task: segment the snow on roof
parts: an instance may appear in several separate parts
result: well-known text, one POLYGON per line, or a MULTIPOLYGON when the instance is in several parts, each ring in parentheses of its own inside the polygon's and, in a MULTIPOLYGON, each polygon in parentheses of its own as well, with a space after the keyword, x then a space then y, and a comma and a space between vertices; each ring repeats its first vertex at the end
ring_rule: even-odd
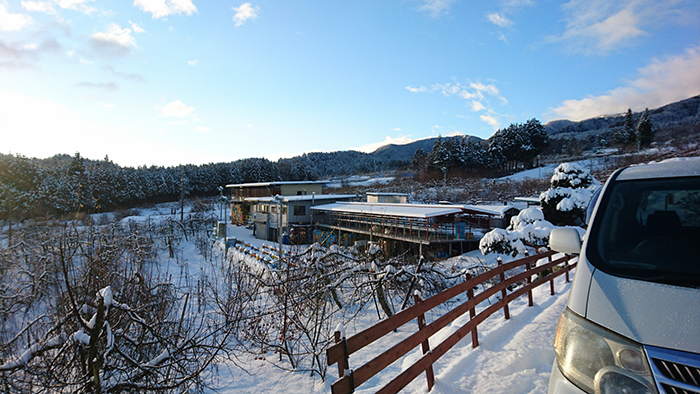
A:
MULTIPOLYGON (((284 203, 290 202, 309 201, 320 201, 332 199, 346 199, 355 198, 358 196, 354 194, 328 194, 310 195, 305 195, 281 196, 284 203)), ((272 202, 274 199, 274 197, 250 197, 245 199, 245 201, 256 202, 272 202)))
POLYGON ((271 186, 292 185, 315 184, 323 184, 328 183, 325 181, 280 181, 276 182, 268 182, 250 183, 232 184, 226 185, 227 188, 231 187, 231 188, 235 187, 239 188, 250 187, 260 187, 271 186))
POLYGON ((368 195, 379 196, 408 196, 408 194, 406 193, 398 193, 380 192, 369 192, 365 193, 368 195))
POLYGON ((674 158, 665 160, 661 162, 651 162, 646 164, 634 165, 624 169, 617 179, 618 180, 646 179, 649 178, 663 178, 693 176, 700 176, 700 157, 688 157, 684 158, 674 158))
POLYGON ((464 212, 462 207, 457 205, 450 206, 440 205, 414 204, 376 203, 368 203, 350 202, 348 203, 335 203, 312 207, 312 209, 317 210, 340 212, 359 213, 371 214, 387 216, 409 217, 424 218, 440 216, 464 212))
POLYGON ((514 197, 514 201, 524 202, 533 203, 539 204, 540 202, 539 197, 514 197))
POLYGON ((489 214, 496 216, 499 216, 503 217, 508 210, 513 209, 519 210, 519 209, 509 204, 507 205, 464 205, 465 209, 470 210, 477 211, 478 213, 489 214))

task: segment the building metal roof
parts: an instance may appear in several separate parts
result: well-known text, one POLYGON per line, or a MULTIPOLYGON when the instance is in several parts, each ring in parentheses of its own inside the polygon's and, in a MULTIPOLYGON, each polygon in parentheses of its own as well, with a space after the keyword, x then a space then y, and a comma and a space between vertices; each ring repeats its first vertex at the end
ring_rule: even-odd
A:
POLYGON ((233 188, 262 187, 271 186, 292 185, 315 184, 326 184, 328 181, 279 181, 277 182, 266 182, 252 183, 230 184, 226 185, 227 188, 233 188))
MULTIPOLYGON (((319 194, 313 195, 306 194, 308 195, 300 195, 280 196, 282 203, 305 201, 320 201, 332 199, 346 199, 355 198, 358 196, 354 194, 319 194)), ((275 197, 249 197, 244 199, 245 201, 256 202, 261 202, 265 203, 276 202, 275 197)))
POLYGON ((386 216, 425 218, 441 216, 452 214, 463 213, 464 209, 458 205, 438 205, 416 204, 375 203, 363 203, 349 202, 347 203, 336 203, 323 205, 312 207, 312 209, 318 210, 338 212, 359 213, 386 216))
POLYGON ((400 193, 380 192, 368 192, 365 194, 369 195, 378 196, 406 196, 407 198, 408 194, 406 193, 400 193))
POLYGON ((508 204, 506 205, 463 205, 464 209, 482 212, 485 214, 490 214, 496 216, 504 217, 507 211, 514 209, 518 211, 521 210, 515 206, 508 204))

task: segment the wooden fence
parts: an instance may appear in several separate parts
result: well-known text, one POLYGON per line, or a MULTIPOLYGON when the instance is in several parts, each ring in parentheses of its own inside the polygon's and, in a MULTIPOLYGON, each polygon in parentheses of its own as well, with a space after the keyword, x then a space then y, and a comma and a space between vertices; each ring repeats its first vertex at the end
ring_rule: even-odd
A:
POLYGON ((527 293, 530 307, 533 305, 532 289, 549 282, 550 292, 554 296, 554 278, 564 274, 569 282, 569 271, 576 266, 576 262, 569 263, 574 256, 566 256, 553 260, 554 251, 547 251, 504 264, 500 260, 497 267, 473 278, 468 275, 464 282, 425 300, 420 300, 418 296, 414 296, 416 304, 377 324, 349 338, 342 338, 340 332, 335 332, 335 344, 327 350, 327 362, 329 366, 337 363, 340 380, 332 384, 332 394, 352 393, 357 387, 418 346, 422 345, 423 357, 392 380, 377 392, 382 393, 396 393, 422 373, 426 373, 428 390, 432 389, 434 382, 433 364, 451 348, 470 332, 473 348, 478 346, 477 325, 502 308, 506 319, 510 318, 508 303, 527 293), (418 331, 356 369, 351 370, 348 362, 349 356, 398 328, 413 319, 417 319, 418 331), (470 321, 455 332, 444 341, 431 350, 429 344, 430 337, 466 312, 470 313, 470 321), (426 325, 425 313, 437 306, 463 293, 467 293, 467 301, 452 309, 431 323, 426 325), (501 299, 476 315, 476 306, 500 291, 501 299), (498 283, 475 295, 474 287, 497 278, 498 283), (507 278, 504 273, 522 266, 525 268, 523 272, 507 278), (509 293, 508 288, 519 282, 526 284, 509 293), (534 268, 535 262, 546 257, 549 262, 534 268))

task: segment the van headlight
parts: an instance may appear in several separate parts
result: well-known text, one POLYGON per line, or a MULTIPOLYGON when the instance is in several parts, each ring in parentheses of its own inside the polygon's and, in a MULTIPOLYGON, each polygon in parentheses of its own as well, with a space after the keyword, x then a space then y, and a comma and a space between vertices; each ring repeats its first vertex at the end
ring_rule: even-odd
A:
POLYGON ((642 347, 638 344, 590 322, 573 313, 568 308, 560 317, 555 336, 554 345, 558 367, 564 376, 581 389, 591 394, 600 394, 635 393, 646 394, 657 393, 646 357, 642 347))

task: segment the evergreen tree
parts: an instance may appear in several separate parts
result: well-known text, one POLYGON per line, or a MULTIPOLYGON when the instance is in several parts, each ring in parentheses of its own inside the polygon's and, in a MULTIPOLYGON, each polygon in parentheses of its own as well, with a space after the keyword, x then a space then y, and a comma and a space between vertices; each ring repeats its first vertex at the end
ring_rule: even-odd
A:
POLYGON ((412 163, 413 169, 419 174, 426 172, 427 155, 422 148, 418 148, 414 153, 412 159, 412 163))
POLYGON ((580 225, 584 223, 586 209, 591 198, 597 186, 594 179, 590 173, 582 167, 575 163, 561 163, 555 170, 550 182, 550 189, 540 194, 540 202, 545 219, 557 226, 568 225, 580 225))
POLYGON ((488 163, 487 156, 488 156, 487 152, 483 145, 479 141, 474 138, 464 137, 461 142, 461 149, 460 164, 462 168, 470 170, 484 168, 488 163))
POLYGON ((642 114, 640 119, 637 125, 637 137, 640 148, 648 148, 651 144, 654 134, 652 121, 651 121, 648 108, 646 108, 642 114))
POLYGON ((442 171, 443 168, 448 169, 451 163, 451 157, 448 149, 448 145, 446 144, 444 139, 439 135, 433 146, 431 151, 427 157, 427 161, 428 171, 442 171))
POLYGON ((617 146, 619 150, 623 150, 632 147, 637 141, 637 137, 634 123, 633 116, 631 109, 628 109, 627 113, 626 113, 622 128, 619 128, 613 132, 612 137, 613 143, 617 146))

